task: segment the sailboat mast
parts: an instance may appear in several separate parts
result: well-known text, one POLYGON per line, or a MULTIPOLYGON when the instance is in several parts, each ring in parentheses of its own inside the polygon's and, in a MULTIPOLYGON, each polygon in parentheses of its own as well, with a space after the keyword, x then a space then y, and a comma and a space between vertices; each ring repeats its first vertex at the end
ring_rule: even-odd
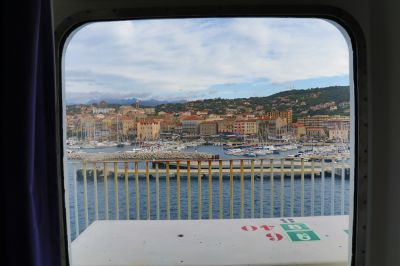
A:
POLYGON ((117 112, 116 119, 116 141, 119 142, 119 134, 118 119, 118 114, 117 112))

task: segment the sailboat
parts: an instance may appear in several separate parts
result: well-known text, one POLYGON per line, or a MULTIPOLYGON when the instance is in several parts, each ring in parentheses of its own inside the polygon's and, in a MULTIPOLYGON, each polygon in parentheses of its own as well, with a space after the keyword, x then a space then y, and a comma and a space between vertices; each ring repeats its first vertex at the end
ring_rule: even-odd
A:
POLYGON ((125 146, 126 145, 122 142, 121 141, 119 135, 119 128, 118 117, 118 113, 116 116, 116 143, 118 144, 115 146, 120 148, 125 146))
MULTIPOLYGON (((263 126, 263 130, 260 130, 259 133, 259 139, 261 143, 257 149, 253 150, 253 152, 255 155, 256 156, 264 156, 268 154, 272 154, 276 149, 271 145, 266 145, 265 138, 268 140, 268 129, 265 123, 263 126), (265 137, 264 136, 265 134, 265 137)), ((250 154, 251 156, 254 154, 250 154)))

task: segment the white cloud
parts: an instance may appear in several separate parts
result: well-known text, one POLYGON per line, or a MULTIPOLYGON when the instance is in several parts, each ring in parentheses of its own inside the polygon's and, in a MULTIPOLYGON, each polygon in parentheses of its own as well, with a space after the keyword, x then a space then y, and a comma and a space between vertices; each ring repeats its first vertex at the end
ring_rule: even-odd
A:
POLYGON ((66 94, 95 91, 106 93, 116 92, 130 94, 134 91, 147 91, 150 97, 166 97, 198 91, 207 91, 212 85, 230 83, 246 83, 261 79, 269 79, 273 84, 315 78, 347 75, 349 70, 349 57, 347 45, 341 33, 330 23, 317 19, 238 18, 234 19, 194 19, 146 20, 115 22, 99 22, 90 24, 78 31, 68 45, 66 53, 66 94), (81 75, 77 78, 76 73, 90 73, 89 80, 81 75))

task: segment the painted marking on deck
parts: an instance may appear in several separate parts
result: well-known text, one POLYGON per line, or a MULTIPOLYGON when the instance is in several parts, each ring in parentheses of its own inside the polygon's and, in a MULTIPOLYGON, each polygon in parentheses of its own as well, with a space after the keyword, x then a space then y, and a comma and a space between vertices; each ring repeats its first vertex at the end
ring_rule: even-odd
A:
POLYGON ((318 236, 310 227, 303 223, 293 223, 291 224, 281 224, 281 226, 285 231, 285 232, 289 238, 292 242, 312 241, 316 241, 321 240, 318 236))
POLYGON ((285 224, 290 223, 296 223, 294 219, 292 218, 283 218, 279 220, 283 223, 287 223, 285 224))
MULTIPOLYGON (((248 232, 253 232, 259 229, 263 229, 265 231, 272 231, 275 227, 275 225, 268 225, 264 224, 259 226, 249 225, 242 226, 241 229, 248 232)), ((279 241, 283 239, 284 238, 282 234, 273 232, 270 232, 265 235, 269 241, 279 241)))
POLYGON ((244 225, 246 226, 242 226, 241 229, 245 231, 256 231, 257 229, 257 227, 252 225, 244 225))
POLYGON ((305 230, 307 231, 286 231, 286 233, 291 241, 294 242, 315 241, 321 240, 320 239, 316 233, 314 231, 310 230, 305 230))
POLYGON ((271 241, 279 241, 283 239, 283 235, 282 235, 278 233, 269 233, 265 235, 267 236, 266 237, 271 241))
POLYGON ((265 229, 263 230, 267 231, 274 230, 272 229, 276 226, 272 225, 261 225, 260 228, 265 229))
POLYGON ((304 230, 310 230, 310 229, 306 224, 302 223, 294 223, 290 224, 281 224, 281 227, 286 231, 290 231, 297 230, 295 231, 304 230))

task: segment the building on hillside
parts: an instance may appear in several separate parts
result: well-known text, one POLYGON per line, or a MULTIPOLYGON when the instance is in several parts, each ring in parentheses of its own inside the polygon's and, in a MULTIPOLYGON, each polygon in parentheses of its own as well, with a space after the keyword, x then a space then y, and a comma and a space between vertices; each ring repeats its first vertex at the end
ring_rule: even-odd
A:
POLYGON ((295 139, 298 140, 306 136, 306 129, 304 125, 300 123, 292 123, 293 133, 295 139))
POLYGON ((92 107, 92 113, 95 114, 108 114, 113 113, 115 112, 115 108, 106 108, 92 107))
POLYGON ((350 130, 350 118, 346 119, 331 119, 321 122, 320 125, 328 129, 329 130, 337 129, 342 130, 350 130))
POLYGON ((286 138, 288 133, 288 129, 287 118, 283 118, 279 117, 273 118, 266 116, 267 117, 262 117, 257 119, 257 123, 258 133, 257 133, 261 138, 266 140, 271 139, 282 139, 286 138))
POLYGON ((304 124, 305 127, 329 127, 329 124, 334 124, 338 125, 339 128, 350 128, 350 117, 348 116, 334 115, 333 116, 327 115, 317 115, 313 116, 299 117, 297 120, 298 123, 304 124))
POLYGON ((265 112, 265 115, 263 116, 275 119, 279 117, 285 119, 287 124, 291 124, 293 120, 292 120, 293 115, 293 111, 290 109, 286 111, 275 111, 265 112))
POLYGON ((153 115, 157 112, 156 111, 154 107, 145 107, 147 108, 143 108, 145 114, 148 115, 153 115))
POLYGON ((202 111, 198 111, 197 110, 196 115, 205 117, 206 116, 208 115, 208 110, 200 110, 202 111))
POLYGON ((193 115, 192 114, 192 112, 188 111, 183 111, 185 112, 180 112, 179 115, 182 120, 184 117, 185 117, 193 115))
POLYGON ((228 115, 234 115, 238 113, 238 110, 233 108, 225 108, 225 113, 228 115))
POLYGON ((142 120, 147 118, 147 115, 141 112, 136 112, 136 110, 132 111, 134 112, 131 111, 127 113, 127 117, 128 116, 137 122, 141 121, 142 120))
POLYGON ((162 134, 171 133, 180 133, 179 129, 181 129, 181 126, 179 122, 171 120, 162 120, 160 124, 160 130, 162 134))
POLYGON ((345 129, 329 129, 328 132, 328 138, 331 140, 345 141, 345 142, 349 141, 349 130, 345 129))
POLYGON ((137 126, 137 121, 134 119, 128 116, 124 116, 120 118, 121 122, 121 130, 122 134, 125 138, 129 137, 133 137, 132 133, 135 132, 136 132, 137 126))
POLYGON ((146 119, 139 121, 137 124, 137 140, 158 140, 160 137, 160 121, 156 120, 147 120, 146 119))
POLYGON ((313 139, 318 138, 316 139, 325 138, 327 134, 326 133, 324 128, 322 127, 306 127, 306 134, 307 138, 313 139))
POLYGON ((124 106, 120 106, 118 112, 119 113, 123 115, 126 115, 131 112, 134 112, 135 108, 133 106, 127 105, 122 105, 124 106))
POLYGON ((315 111, 319 110, 328 109, 331 107, 336 105, 335 102, 331 101, 332 102, 327 102, 323 103, 313 106, 310 107, 310 110, 315 111))
POLYGON ((210 114, 207 116, 207 120, 210 121, 215 121, 222 120, 225 118, 221 115, 217 114, 210 114))
POLYGON ((255 119, 256 115, 253 113, 249 113, 245 112, 245 113, 238 114, 237 117, 238 120, 244 120, 255 119))
POLYGON ((205 136, 216 135, 218 131, 217 130, 217 125, 216 121, 203 121, 205 122, 201 122, 199 126, 199 131, 201 136, 205 136))
POLYGON ((234 123, 233 127, 234 133, 236 133, 242 135, 256 135, 257 133, 257 120, 253 119, 248 119, 250 120, 236 120, 234 123))
POLYGON ((201 117, 194 115, 189 115, 191 116, 186 116, 181 119, 182 127, 182 132, 189 135, 198 135, 199 133, 199 127, 200 123, 204 121, 201 117))
POLYGON ((217 123, 217 127, 218 133, 233 133, 234 131, 234 119, 231 119, 227 118, 229 119, 224 119, 216 121, 217 123))

